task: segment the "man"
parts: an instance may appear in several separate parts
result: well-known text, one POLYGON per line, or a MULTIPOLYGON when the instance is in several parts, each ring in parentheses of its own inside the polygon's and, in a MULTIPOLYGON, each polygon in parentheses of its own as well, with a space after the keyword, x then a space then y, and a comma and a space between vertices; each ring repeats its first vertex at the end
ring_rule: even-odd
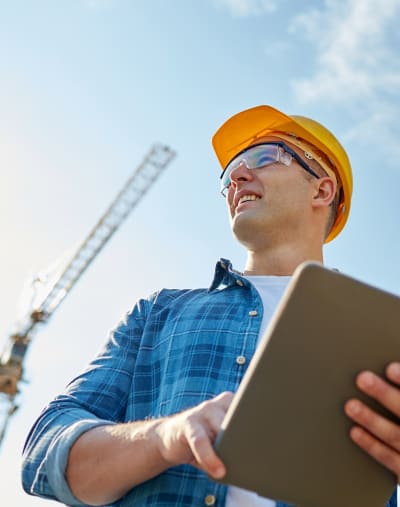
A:
MULTIPOLYGON (((27 492, 53 498, 69 505, 140 505, 169 506, 216 505, 227 506, 284 506, 235 487, 227 487, 211 480, 223 477, 225 470, 212 445, 225 414, 256 347, 257 343, 295 268, 305 260, 323 261, 322 247, 342 230, 349 214, 352 188, 351 168, 345 151, 333 135, 318 123, 306 118, 288 116, 268 106, 260 106, 240 113, 229 119, 214 135, 213 145, 222 167, 221 188, 226 197, 233 233, 249 252, 244 273, 238 273, 224 258, 217 264, 214 279, 208 290, 164 290, 138 303, 111 335, 98 357, 44 411, 31 431, 24 450, 23 485, 27 492)), ((356 400, 349 400, 344 410, 356 423, 351 432, 351 439, 400 477, 400 427, 374 413, 356 400)), ((400 377, 400 364, 392 363, 386 373, 392 384, 365 371, 357 379, 358 387, 400 417, 400 377)), ((396 506, 395 492, 388 506, 396 506)))

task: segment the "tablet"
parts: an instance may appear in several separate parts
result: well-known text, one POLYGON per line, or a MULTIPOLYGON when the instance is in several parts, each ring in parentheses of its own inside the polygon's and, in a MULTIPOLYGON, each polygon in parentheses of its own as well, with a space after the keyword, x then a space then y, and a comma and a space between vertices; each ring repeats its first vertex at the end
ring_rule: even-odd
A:
POLYGON ((355 376, 362 370, 369 369, 383 376, 388 362, 400 359, 400 298, 315 263, 307 262, 297 268, 271 321, 260 343, 227 413, 215 443, 216 451, 226 465, 227 473, 222 482, 254 491, 262 496, 286 502, 301 507, 384 507, 397 483, 396 477, 364 452, 350 440, 349 433, 352 423, 343 412, 344 403, 351 397, 358 397, 376 410, 400 424, 400 420, 361 393, 355 386, 355 376))

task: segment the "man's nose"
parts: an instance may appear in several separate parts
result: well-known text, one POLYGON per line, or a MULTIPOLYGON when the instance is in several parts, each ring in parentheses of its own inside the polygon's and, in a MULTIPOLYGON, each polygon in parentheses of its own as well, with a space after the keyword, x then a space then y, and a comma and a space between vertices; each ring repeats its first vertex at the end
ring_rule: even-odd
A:
POLYGON ((248 168, 244 160, 239 163, 239 165, 231 172, 230 176, 231 182, 237 184, 238 181, 251 181, 254 177, 254 172, 248 168))

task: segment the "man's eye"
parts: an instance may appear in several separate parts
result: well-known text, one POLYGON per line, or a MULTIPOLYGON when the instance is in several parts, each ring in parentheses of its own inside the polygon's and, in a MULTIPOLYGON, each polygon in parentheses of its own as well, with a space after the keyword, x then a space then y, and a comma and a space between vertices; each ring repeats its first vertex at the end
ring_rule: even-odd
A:
POLYGON ((266 154, 267 155, 262 155, 258 157, 256 163, 256 167, 261 167, 276 162, 276 161, 275 157, 271 157, 270 155, 266 154))

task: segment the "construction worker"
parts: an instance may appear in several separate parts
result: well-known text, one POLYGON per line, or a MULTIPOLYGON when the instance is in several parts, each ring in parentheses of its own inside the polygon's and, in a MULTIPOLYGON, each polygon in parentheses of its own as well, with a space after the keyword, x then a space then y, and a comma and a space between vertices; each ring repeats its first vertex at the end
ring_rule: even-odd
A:
MULTIPOLYGON (((86 370, 70 383, 65 392, 49 404, 32 429, 24 449, 23 486, 28 493, 52 498, 69 505, 170 506, 202 505, 284 507, 282 503, 259 497, 255 493, 214 482, 225 475, 225 467, 213 450, 213 441, 263 332, 295 268, 305 260, 323 261, 323 245, 337 236, 346 223, 350 209, 352 189, 351 167, 343 147, 327 129, 313 120, 298 116, 289 116, 268 106, 260 106, 239 113, 223 124, 213 137, 213 145, 222 169, 221 190, 226 199, 233 234, 249 253, 243 273, 234 270, 228 260, 222 259, 217 263, 213 280, 208 289, 186 290, 162 290, 147 299, 140 300, 111 334, 103 349, 86 370)), ((350 436, 356 443, 400 478, 400 426, 378 415, 357 400, 348 400, 344 412, 356 422, 350 436)), ((357 379, 358 387, 400 417, 400 364, 394 362, 387 368, 387 378, 380 378, 370 372, 362 372, 357 379)), ((397 505, 395 491, 387 507, 397 505)))

